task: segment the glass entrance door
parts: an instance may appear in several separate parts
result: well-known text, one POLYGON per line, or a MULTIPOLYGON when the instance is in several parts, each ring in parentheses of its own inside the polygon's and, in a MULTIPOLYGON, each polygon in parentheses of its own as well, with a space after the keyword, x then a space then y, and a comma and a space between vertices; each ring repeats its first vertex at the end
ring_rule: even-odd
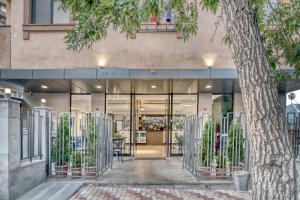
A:
POLYGON ((169 137, 169 101, 170 103, 169 95, 135 95, 134 98, 133 126, 134 148, 134 157, 164 157, 168 155, 169 137))

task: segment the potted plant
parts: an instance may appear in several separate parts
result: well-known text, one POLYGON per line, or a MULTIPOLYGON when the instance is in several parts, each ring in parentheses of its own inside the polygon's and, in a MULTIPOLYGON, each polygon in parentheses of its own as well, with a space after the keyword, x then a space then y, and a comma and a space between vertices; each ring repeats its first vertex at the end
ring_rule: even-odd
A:
POLYGON ((122 139, 123 138, 123 134, 118 131, 114 133, 113 134, 113 138, 116 139, 122 139))
POLYGON ((239 171, 243 170, 244 166, 243 161, 244 163, 244 151, 243 142, 244 144, 243 130, 240 124, 238 123, 231 123, 228 134, 228 140, 228 159, 230 171, 231 173, 235 171, 239 171))
POLYGON ((55 175, 58 176, 63 177, 67 176, 68 170, 68 166, 70 154, 69 147, 70 143, 69 126, 70 119, 68 114, 64 114, 60 119, 61 119, 58 124, 57 127, 57 131, 55 139, 55 143, 52 148, 51 155, 51 159, 55 166, 55 175))
POLYGON ((179 135, 177 132, 175 135, 175 142, 178 147, 178 155, 180 151, 181 155, 182 153, 183 146, 183 142, 184 138, 183 135, 179 135))
POLYGON ((73 178, 81 177, 82 175, 82 171, 81 166, 82 168, 82 162, 81 157, 82 159, 81 152, 79 151, 73 151, 71 155, 71 162, 72 166, 71 170, 71 174, 73 178))
POLYGON ((215 125, 214 120, 212 120, 210 121, 205 123, 203 132, 202 133, 200 145, 200 160, 201 164, 200 169, 200 176, 204 178, 208 178, 210 176, 212 164, 214 158, 215 138, 215 125))
POLYGON ((225 178, 226 176, 227 159, 226 157, 225 159, 224 153, 220 152, 219 152, 217 157, 216 164, 216 174, 217 178, 225 178))
POLYGON ((86 162, 85 171, 85 175, 89 177, 96 177, 97 173, 96 166, 96 146, 95 123, 95 118, 93 117, 92 116, 88 122, 88 128, 86 144, 86 149, 85 158, 86 162))

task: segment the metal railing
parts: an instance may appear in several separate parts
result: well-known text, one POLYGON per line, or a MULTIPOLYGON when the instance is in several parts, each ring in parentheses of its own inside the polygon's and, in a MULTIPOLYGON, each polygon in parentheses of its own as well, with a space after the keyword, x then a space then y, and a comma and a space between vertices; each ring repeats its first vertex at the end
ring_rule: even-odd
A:
POLYGON ((20 145, 21 145, 20 159, 23 160, 30 160, 30 162, 35 159, 42 159, 42 118, 43 118, 38 110, 22 109, 21 108, 20 117, 20 127, 21 141, 20 145))
POLYGON ((249 147, 246 135, 247 135, 245 114, 241 113, 213 114, 205 113, 200 115, 194 115, 186 117, 185 122, 184 142, 183 149, 183 167, 188 170, 200 179, 217 178, 224 178, 231 177, 233 171, 250 168, 248 160, 249 154, 249 147))
POLYGON ((288 114, 287 112, 286 122, 288 134, 289 141, 292 147, 294 154, 295 158, 299 159, 300 157, 300 113, 290 112, 288 114))
POLYGON ((49 157, 51 161, 50 168, 50 175, 57 176, 67 176, 80 177, 84 176, 89 177, 95 177, 103 173, 107 169, 112 166, 112 121, 111 117, 94 113, 52 113, 50 117, 50 126, 49 143, 50 153, 49 157))

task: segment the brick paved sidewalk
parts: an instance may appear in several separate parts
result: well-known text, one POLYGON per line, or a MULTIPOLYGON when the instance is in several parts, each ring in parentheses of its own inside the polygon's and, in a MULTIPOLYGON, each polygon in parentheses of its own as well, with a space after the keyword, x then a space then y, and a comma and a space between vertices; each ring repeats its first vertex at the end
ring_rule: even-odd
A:
POLYGON ((99 186, 92 184, 83 187, 73 195, 70 200, 159 200, 157 199, 166 200, 191 200, 195 199, 216 200, 247 200, 252 198, 250 192, 238 192, 231 190, 209 190, 191 189, 169 188, 157 186, 153 187, 127 186, 99 186))

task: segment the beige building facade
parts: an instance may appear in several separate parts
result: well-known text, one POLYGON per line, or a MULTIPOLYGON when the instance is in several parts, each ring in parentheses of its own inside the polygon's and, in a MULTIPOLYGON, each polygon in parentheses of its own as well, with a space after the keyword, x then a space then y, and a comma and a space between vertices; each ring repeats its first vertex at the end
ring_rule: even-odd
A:
POLYGON ((163 156, 177 154, 171 144, 175 144, 175 135, 183 135, 183 120, 185 116, 197 114, 213 114, 221 116, 231 113, 243 113, 244 111, 236 70, 228 47, 222 42, 225 32, 222 25, 216 26, 218 16, 204 10, 200 10, 198 24, 198 33, 187 41, 183 40, 176 30, 171 18, 163 17, 158 25, 156 22, 145 22, 133 38, 129 38, 117 31, 110 30, 107 38, 95 43, 92 48, 77 52, 68 49, 64 39, 67 31, 74 26, 69 12, 60 10, 59 1, 45 0, 6 0, 7 16, 6 25, 0 27, 0 92, 4 93, 4 88, 12 88, 13 97, 22 100, 21 108, 32 109, 43 104, 57 112, 81 113, 90 112, 97 112, 112 115, 114 122, 114 131, 123 133, 127 139, 126 153, 134 155, 132 146, 136 131, 140 134, 147 130, 149 131, 149 141, 159 141, 163 148, 163 156), (155 139, 152 132, 159 130, 146 128, 141 125, 146 121, 150 123, 153 119, 163 121, 159 133, 155 139))

